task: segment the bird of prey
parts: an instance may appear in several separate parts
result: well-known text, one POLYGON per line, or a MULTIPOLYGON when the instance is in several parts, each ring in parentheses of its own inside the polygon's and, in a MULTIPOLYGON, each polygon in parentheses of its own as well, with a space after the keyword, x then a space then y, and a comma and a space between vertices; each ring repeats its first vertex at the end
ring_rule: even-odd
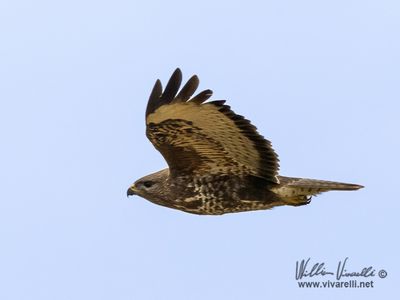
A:
POLYGON ((309 204, 312 196, 331 190, 357 190, 363 187, 361 185, 303 178, 286 177, 278 175, 279 165, 278 158, 269 141, 259 134, 255 126, 242 116, 234 113, 224 100, 208 101, 212 94, 212 90, 205 90, 192 97, 200 83, 196 74, 180 89, 182 74, 179 68, 174 71, 163 91, 160 79, 156 81, 148 102, 145 116, 146 120, 146 136, 165 159, 169 167, 140 179, 128 188, 127 195, 138 195, 156 204, 190 213, 205 215, 218 215, 228 213, 268 209, 281 205, 299 206, 309 204))

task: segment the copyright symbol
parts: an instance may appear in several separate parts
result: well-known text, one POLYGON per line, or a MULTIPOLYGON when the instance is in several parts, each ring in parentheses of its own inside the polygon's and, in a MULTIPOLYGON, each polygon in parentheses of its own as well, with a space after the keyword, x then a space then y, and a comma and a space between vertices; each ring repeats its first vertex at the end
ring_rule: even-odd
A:
POLYGON ((387 272, 383 269, 378 272, 378 276, 381 278, 383 278, 387 277, 387 272))

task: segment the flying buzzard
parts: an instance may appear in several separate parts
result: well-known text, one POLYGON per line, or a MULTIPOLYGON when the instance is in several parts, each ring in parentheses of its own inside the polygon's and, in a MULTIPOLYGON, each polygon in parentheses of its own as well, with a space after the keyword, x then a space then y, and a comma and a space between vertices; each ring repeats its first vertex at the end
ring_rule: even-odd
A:
POLYGON ((278 158, 269 141, 263 138, 252 124, 242 116, 235 114, 223 100, 205 102, 212 96, 212 90, 204 90, 192 98, 200 82, 196 75, 192 76, 179 92, 182 76, 180 69, 176 69, 163 92, 160 80, 156 81, 148 102, 146 112, 146 135, 155 147, 167 161, 169 168, 146 176, 136 181, 127 191, 127 195, 138 195, 156 204, 196 214, 211 215, 265 209, 283 205, 300 206, 310 203, 311 197, 320 193, 332 190, 356 190, 362 188, 361 185, 309 179, 278 176, 278 158))

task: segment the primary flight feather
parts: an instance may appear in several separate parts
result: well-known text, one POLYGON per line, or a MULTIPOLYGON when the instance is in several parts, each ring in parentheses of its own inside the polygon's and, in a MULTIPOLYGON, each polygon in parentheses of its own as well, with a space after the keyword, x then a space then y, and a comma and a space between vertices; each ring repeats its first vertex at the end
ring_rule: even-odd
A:
POLYGON ((175 69, 163 92, 160 80, 156 81, 147 104, 146 115, 146 135, 155 147, 164 156, 169 168, 146 176, 136 181, 127 191, 128 195, 138 195, 157 204, 191 213, 211 215, 265 209, 283 205, 298 206, 308 204, 313 195, 332 190, 356 190, 363 187, 360 185, 319 180, 278 176, 279 160, 269 141, 259 134, 254 126, 242 116, 235 114, 223 100, 206 102, 212 95, 212 90, 204 90, 192 98, 200 82, 196 75, 192 76, 179 92, 183 76, 180 69, 175 69))

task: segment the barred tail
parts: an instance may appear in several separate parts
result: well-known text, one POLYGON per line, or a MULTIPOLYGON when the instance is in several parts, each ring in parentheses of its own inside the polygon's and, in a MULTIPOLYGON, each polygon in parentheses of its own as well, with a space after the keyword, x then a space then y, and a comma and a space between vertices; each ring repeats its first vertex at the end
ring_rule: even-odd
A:
POLYGON ((280 185, 272 190, 277 194, 289 205, 293 205, 295 206, 307 204, 311 201, 311 197, 323 192, 332 191, 346 191, 357 190, 364 187, 362 185, 330 181, 310 179, 302 178, 297 178, 279 176, 280 185))

